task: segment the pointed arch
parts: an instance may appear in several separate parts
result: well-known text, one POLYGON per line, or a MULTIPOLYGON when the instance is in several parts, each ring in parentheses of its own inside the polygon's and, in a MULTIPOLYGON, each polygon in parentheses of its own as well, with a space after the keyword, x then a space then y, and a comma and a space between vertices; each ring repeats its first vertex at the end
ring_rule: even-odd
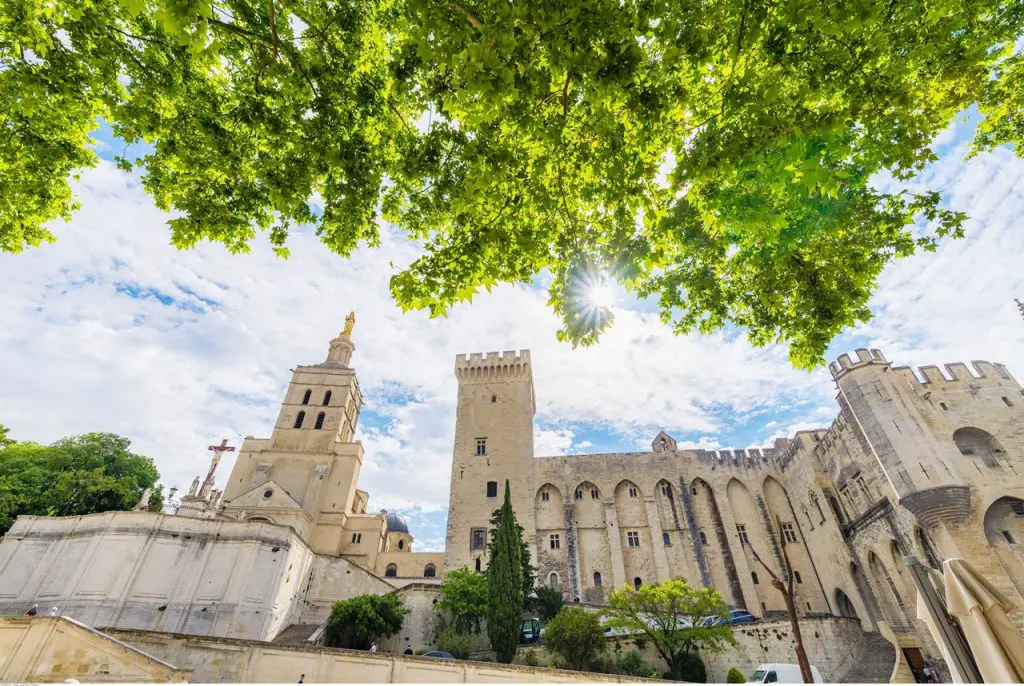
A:
POLYGON ((539 488, 535 498, 535 516, 536 520, 535 527, 539 533, 550 530, 561 531, 564 527, 564 501, 561 491, 553 484, 549 482, 539 488))
POLYGON ((300 411, 297 415, 294 423, 293 428, 297 429, 301 429, 304 422, 305 416, 305 411, 300 411))
MULTIPOLYGON (((754 555, 754 551, 766 564, 773 564, 775 546, 766 526, 764 514, 755 501, 748 487, 734 476, 727 484, 726 489, 727 500, 736 525, 736 532, 727 532, 737 544, 752 574, 764 574, 764 569, 754 555)), ((748 606, 758 607, 763 603, 768 610, 785 610, 785 602, 768 583, 754 590, 757 596, 756 602, 747 601, 748 606)), ((759 584, 757 576, 752 576, 753 584, 759 584)))
POLYGON ((954 431, 953 440, 962 456, 975 457, 981 460, 986 467, 1000 467, 999 458, 1005 456, 1005 452, 1002 446, 994 436, 986 431, 973 427, 963 427, 954 431))

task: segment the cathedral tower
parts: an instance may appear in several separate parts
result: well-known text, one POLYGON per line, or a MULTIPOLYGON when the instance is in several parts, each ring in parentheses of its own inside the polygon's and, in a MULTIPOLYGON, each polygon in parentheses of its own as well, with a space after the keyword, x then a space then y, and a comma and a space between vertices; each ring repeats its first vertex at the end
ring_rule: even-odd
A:
POLYGON ((524 528, 526 539, 532 546, 534 538, 533 427, 535 404, 529 350, 457 356, 455 370, 459 385, 447 528, 446 565, 449 570, 464 567, 483 570, 487 565, 486 546, 491 513, 501 507, 506 479, 510 483, 512 502, 518 523, 524 528))

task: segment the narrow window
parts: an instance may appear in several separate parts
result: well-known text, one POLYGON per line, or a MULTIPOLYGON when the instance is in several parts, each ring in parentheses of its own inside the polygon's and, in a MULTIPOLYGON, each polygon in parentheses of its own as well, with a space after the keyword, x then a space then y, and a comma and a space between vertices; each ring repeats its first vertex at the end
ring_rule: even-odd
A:
POLYGON ((1010 531, 1006 530, 1003 530, 1002 533, 1007 542, 1011 544, 1015 544, 1015 540, 1010 531))
POLYGON ((592 499, 598 499, 599 497, 599 493, 598 489, 595 488, 590 491, 592 499))
POLYGON ((491 398, 491 402, 496 404, 497 398, 496 394, 492 394, 491 398))
POLYGON ((545 502, 549 501, 549 491, 545 490, 541 492, 541 500, 545 502))
POLYGON ((297 416, 293 428, 297 429, 302 428, 305 416, 305 411, 300 411, 297 416))
POLYGON ((397 577, 397 566, 393 563, 387 566, 385 574, 386 577, 397 577))
POLYGON ((325 406, 329 406, 332 395, 332 390, 327 390, 324 396, 323 403, 321 403, 325 406))
POLYGON ((741 524, 737 524, 737 529, 739 538, 742 544, 749 544, 749 540, 745 529, 745 525, 741 524))
POLYGON ((551 572, 549 576, 549 586, 552 588, 558 588, 558 576, 556 572, 551 572))
POLYGON ((361 533, 353 533, 352 538, 352 543, 360 543, 361 541, 361 533))
POLYGON ((942 402, 940 402, 939 405, 942 410, 947 410, 948 408, 946 404, 942 402))
POLYGON ((1003 402, 1009 407, 1013 407, 1013 404, 1009 398, 1004 396, 1005 397, 1002 397, 1003 402))
POLYGON ((763 612, 767 612, 767 610, 765 602, 761 602, 762 613, 763 612))
POLYGON ((796 543, 798 540, 792 523, 782 523, 782 529, 785 540, 789 543, 796 543))
POLYGON ((757 575, 756 572, 751 572, 751 576, 752 578, 753 584, 757 585, 759 584, 759 580, 757 575))
POLYGON ((800 572, 796 570, 794 570, 794 577, 797 583, 803 584, 802 583, 802 578, 800 572))
POLYGON ((699 537, 701 544, 706 545, 707 545, 708 541, 705 532, 701 531, 699 533, 699 537))
POLYGON ((810 602, 806 603, 807 609, 809 611, 811 611, 812 608, 810 602))
POLYGON ((314 428, 317 430, 319 430, 323 428, 325 417, 325 412, 320 412, 317 417, 314 428))
POLYGON ((481 456, 486 454, 486 438, 476 438, 476 455, 481 456))
POLYGON ((424 572, 423 576, 427 578, 434 578, 436 575, 436 567, 432 564, 427 564, 424 569, 424 572))
POLYGON ((594 572, 593 577, 593 584, 596 588, 602 586, 602 577, 600 572, 594 572))
POLYGON ((628 547, 635 548, 640 546, 639 532, 631 531, 627 533, 627 539, 628 547))
POLYGON ((489 498, 496 498, 498 493, 498 483, 495 481, 489 481, 486 485, 486 496, 489 498))
POLYGON ((629 490, 629 497, 633 498, 637 498, 638 493, 637 489, 634 487, 630 487, 629 490))
POLYGON ((486 529, 482 528, 475 528, 471 530, 471 550, 481 550, 485 548, 486 544, 486 529))
POLYGON ((400 540, 398 544, 398 548, 400 551, 404 549, 404 541, 402 541, 400 540))
POLYGON ((549 543, 550 549, 555 550, 560 549, 560 534, 551 534, 549 537, 549 543))
POLYGON ((697 495, 697 488, 695 485, 691 487, 692 495, 697 495))
POLYGON ((671 542, 670 535, 668 532, 663 532, 663 544, 666 546, 671 546, 671 542))
POLYGON ((311 389, 307 389, 304 394, 302 402, 303 405, 308 405, 312 393, 311 389))
POLYGON ((582 490, 578 489, 576 489, 574 493, 574 499, 576 500, 580 500, 584 497, 583 496, 582 490))
POLYGON ((475 571, 480 573, 481 569, 481 560, 478 556, 475 561, 475 571))
POLYGON ((641 578, 639 577, 635 577, 633 582, 635 590, 639 590, 643 583, 641 578))
POLYGON ((668 484, 663 484, 661 488, 662 492, 666 497, 671 498, 672 494, 671 488, 668 484))

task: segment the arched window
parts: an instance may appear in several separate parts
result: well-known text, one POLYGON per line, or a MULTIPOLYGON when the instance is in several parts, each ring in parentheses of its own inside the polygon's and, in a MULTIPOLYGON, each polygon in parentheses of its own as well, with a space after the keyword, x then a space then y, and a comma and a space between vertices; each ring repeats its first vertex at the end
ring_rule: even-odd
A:
POLYGON ((699 533, 699 538, 702 545, 707 545, 708 541, 705 532, 701 531, 699 533))
POLYGON ((593 584, 596 588, 602 586, 602 577, 600 572, 594 572, 593 577, 593 584))
POLYGON ((328 406, 330 402, 332 395, 332 390, 327 390, 324 396, 323 403, 321 403, 325 406, 328 406))
POLYGON ((574 499, 577 500, 581 500, 583 497, 583 493, 581 489, 576 489, 574 492, 574 499))
POLYGON ((478 556, 475 560, 475 569, 476 573, 481 571, 481 560, 478 556))
POLYGON ((751 572, 751 576, 752 578, 753 584, 757 585, 759 584, 759 580, 757 575, 756 572, 751 572))
POLYGON ((666 547, 671 545, 671 541, 670 534, 667 532, 663 532, 663 543, 666 547))
POLYGON ((642 579, 639 577, 635 577, 633 581, 633 583, 635 590, 639 590, 642 584, 642 579))
POLYGON ((312 393, 311 389, 307 389, 304 394, 302 402, 303 405, 308 405, 309 402, 311 397, 311 393, 312 393))
POLYGON ((424 573, 423 576, 427 578, 434 578, 436 575, 436 570, 435 565, 431 564, 427 564, 424 569, 424 573))
POLYGON ((323 428, 325 417, 325 412, 320 412, 317 417, 314 429, 319 430, 323 428))
POLYGON ((305 416, 305 411, 300 411, 297 416, 293 428, 297 429, 302 428, 305 416))
POLYGON ((953 435, 953 439, 962 455, 967 456, 977 456, 987 467, 999 467, 998 457, 1004 454, 1002 447, 992 435, 982 430, 972 427, 966 427, 957 430, 953 435))
POLYGON ((839 616, 846 617, 857 617, 856 611, 848 596, 841 590, 837 588, 835 591, 835 596, 836 604, 839 616))
POLYGON ((397 568, 396 564, 392 563, 386 566, 385 577, 397 577, 397 568))
POLYGON ((400 551, 404 549, 404 541, 402 540, 401 539, 398 543, 398 548, 400 551))
POLYGON ((552 588, 558 588, 558 584, 559 580, 557 573, 551 572, 549 575, 549 586, 552 588))
POLYGON ((592 499, 598 499, 599 497, 599 490, 595 488, 591 489, 591 495, 592 499))

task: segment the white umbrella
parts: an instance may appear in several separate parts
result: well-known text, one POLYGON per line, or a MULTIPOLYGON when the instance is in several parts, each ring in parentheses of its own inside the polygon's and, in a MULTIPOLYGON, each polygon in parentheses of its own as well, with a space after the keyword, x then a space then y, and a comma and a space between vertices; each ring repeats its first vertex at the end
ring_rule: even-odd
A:
POLYGON ((957 618, 969 645, 980 673, 986 683, 1024 683, 1024 643, 1005 614, 1015 608, 1003 594, 979 574, 964 559, 954 558, 943 562, 946 601, 948 613, 957 618))

